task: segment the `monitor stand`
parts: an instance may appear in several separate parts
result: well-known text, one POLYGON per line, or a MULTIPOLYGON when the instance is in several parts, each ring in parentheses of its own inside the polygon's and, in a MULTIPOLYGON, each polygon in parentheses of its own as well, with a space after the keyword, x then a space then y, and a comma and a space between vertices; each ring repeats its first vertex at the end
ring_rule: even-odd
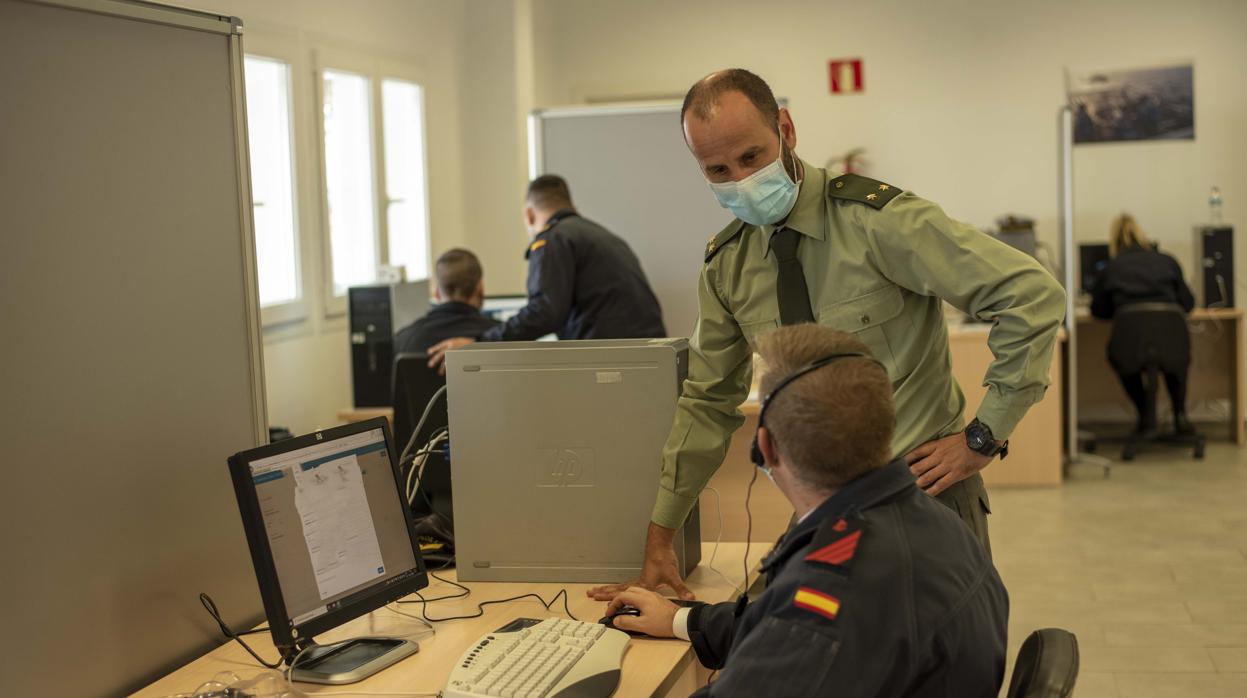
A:
POLYGON ((361 637, 323 646, 310 642, 296 650, 287 661, 298 660, 290 673, 290 678, 294 681, 322 684, 348 684, 360 681, 417 652, 420 646, 415 642, 398 638, 376 637, 361 637))

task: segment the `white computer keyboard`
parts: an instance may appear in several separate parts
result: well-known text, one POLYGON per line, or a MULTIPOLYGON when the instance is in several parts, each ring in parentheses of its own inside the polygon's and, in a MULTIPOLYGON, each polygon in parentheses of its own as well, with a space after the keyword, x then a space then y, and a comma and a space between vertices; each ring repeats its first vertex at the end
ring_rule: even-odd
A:
POLYGON ((624 632, 593 623, 563 619, 546 619, 526 628, 505 632, 492 632, 482 637, 464 653, 455 667, 442 694, 446 698, 479 698, 489 696, 505 698, 542 698, 547 697, 607 698, 618 686, 621 662, 630 640, 624 632))

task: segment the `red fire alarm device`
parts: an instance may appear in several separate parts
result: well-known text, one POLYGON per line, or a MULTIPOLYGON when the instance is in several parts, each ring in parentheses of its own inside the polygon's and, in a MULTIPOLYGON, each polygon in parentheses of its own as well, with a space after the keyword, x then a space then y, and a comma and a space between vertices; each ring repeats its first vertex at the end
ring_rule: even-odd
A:
POLYGON ((863 71, 862 61, 859 57, 852 59, 834 59, 829 61, 830 89, 831 94, 847 94, 860 93, 864 91, 863 71))

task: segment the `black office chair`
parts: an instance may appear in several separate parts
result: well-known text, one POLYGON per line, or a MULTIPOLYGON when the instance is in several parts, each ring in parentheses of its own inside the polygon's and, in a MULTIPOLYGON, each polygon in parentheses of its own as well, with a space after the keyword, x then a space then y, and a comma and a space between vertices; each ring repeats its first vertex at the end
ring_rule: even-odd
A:
POLYGON ((1079 652, 1076 636, 1069 632, 1055 627, 1035 631, 1028 636, 1019 650, 1006 698, 1065 698, 1073 694, 1079 668, 1079 652))
MULTIPOLYGON (((1185 312, 1182 307, 1171 303, 1137 303, 1119 307, 1113 316, 1113 325, 1108 347, 1108 360, 1118 372, 1128 374, 1143 373, 1147 408, 1141 418, 1145 424, 1156 424, 1158 390, 1162 379, 1162 371, 1186 375, 1190 362, 1190 335, 1185 312)), ((1196 459, 1204 457, 1205 437, 1194 430, 1188 433, 1162 433, 1158 430, 1150 433, 1135 431, 1129 438, 1121 454, 1122 460, 1131 461, 1143 446, 1154 442, 1190 446, 1196 459)))
MULTIPOLYGON (((413 432, 432 396, 446 384, 445 377, 427 366, 428 356, 422 353, 404 353, 396 357, 392 390, 393 422, 396 448, 403 449, 411 439, 413 432)), ((433 453, 426 462, 420 492, 412 507, 416 517, 436 512, 452 521, 451 484, 448 462, 439 453, 433 453)), ((413 452, 427 442, 434 432, 448 425, 447 401, 443 398, 434 407, 416 439, 413 452)))

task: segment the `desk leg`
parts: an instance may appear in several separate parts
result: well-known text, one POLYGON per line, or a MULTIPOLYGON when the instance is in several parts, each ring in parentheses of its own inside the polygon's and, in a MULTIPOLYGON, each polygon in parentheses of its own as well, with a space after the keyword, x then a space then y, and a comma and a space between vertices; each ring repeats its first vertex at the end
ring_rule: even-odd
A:
POLYGON ((1231 354, 1233 363, 1232 372, 1232 387, 1231 414, 1232 419, 1231 430, 1235 443, 1240 447, 1245 444, 1244 413, 1243 405, 1244 391, 1243 385, 1244 369, 1242 320, 1240 316, 1234 320, 1234 330, 1231 334, 1231 354))

